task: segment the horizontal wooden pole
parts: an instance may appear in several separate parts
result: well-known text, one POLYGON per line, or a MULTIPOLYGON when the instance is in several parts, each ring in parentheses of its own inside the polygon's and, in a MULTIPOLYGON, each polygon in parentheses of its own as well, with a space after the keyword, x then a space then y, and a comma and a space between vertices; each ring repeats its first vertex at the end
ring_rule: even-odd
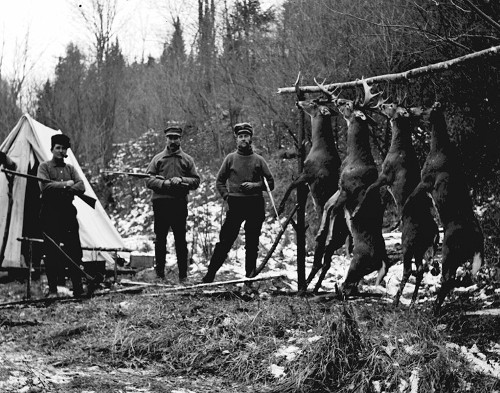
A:
MULTIPOLYGON (((116 248, 96 247, 82 247, 81 246, 82 250, 91 251, 107 251, 112 252, 114 251, 119 252, 117 251, 124 252, 132 252, 133 250, 125 248, 116 248)), ((35 238, 23 237, 17 238, 18 241, 25 241, 30 242, 43 243, 44 241, 43 239, 35 238)))
MULTIPOLYGON (((398 73, 381 75, 364 79, 369 84, 391 81, 406 80, 418 77, 427 73, 442 71, 447 70, 452 67, 463 62, 479 58, 486 56, 497 55, 500 50, 500 46, 497 46, 449 60, 421 67, 398 73)), ((333 90, 337 88, 345 88, 359 86, 363 84, 362 80, 358 80, 354 81, 329 84, 323 86, 328 90, 333 90)), ((299 87, 300 91, 306 93, 319 93, 323 91, 317 86, 304 86, 299 87)), ((278 88, 277 94, 297 94, 295 86, 291 87, 278 88)))
POLYGON ((238 279, 225 281, 220 281, 209 283, 203 283, 191 285, 182 286, 178 286, 172 287, 171 285, 159 283, 151 283, 123 280, 121 282, 122 284, 139 285, 149 286, 149 287, 153 286, 162 288, 161 292, 165 292, 169 293, 174 292, 179 292, 187 290, 196 289, 201 289, 209 287, 221 286, 225 285, 252 282, 262 281, 269 280, 277 278, 284 277, 283 274, 276 274, 276 275, 260 277, 238 279))

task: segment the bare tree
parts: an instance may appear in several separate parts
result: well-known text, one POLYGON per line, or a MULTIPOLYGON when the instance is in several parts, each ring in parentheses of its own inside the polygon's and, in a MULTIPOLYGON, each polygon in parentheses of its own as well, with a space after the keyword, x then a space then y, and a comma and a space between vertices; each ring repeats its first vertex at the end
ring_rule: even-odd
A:
POLYGON ((95 50, 96 60, 99 68, 102 66, 105 54, 115 34, 115 22, 117 14, 117 6, 118 0, 93 0, 86 2, 81 2, 76 5, 77 10, 85 25, 88 31, 93 37, 93 45, 95 50))

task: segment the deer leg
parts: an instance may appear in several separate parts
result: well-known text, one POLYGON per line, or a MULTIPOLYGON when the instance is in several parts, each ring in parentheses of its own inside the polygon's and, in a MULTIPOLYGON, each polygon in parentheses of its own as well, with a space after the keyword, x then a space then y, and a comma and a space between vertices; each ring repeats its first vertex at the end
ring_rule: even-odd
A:
POLYGON ((403 250, 403 273, 399 288, 397 293, 394 299, 394 303, 392 303, 396 306, 398 305, 404 289, 411 275, 412 269, 412 257, 411 253, 407 250, 403 250))
POLYGON ((369 198, 371 194, 377 191, 379 191, 380 187, 387 184, 388 178, 385 174, 381 174, 376 181, 369 186, 366 190, 364 195, 361 200, 356 207, 352 214, 352 219, 354 219, 359 211, 362 207, 367 197, 369 200, 369 198))
POLYGON ((311 271, 306 281, 306 288, 310 283, 316 274, 320 269, 323 264, 323 259, 325 254, 327 238, 328 238, 332 227, 331 222, 329 219, 328 214, 325 214, 322 218, 322 222, 315 239, 316 242, 314 252, 314 257, 313 266, 311 271))
POLYGON ((442 259, 442 268, 441 287, 438 292, 436 300, 434 304, 434 314, 437 315, 446 297, 455 286, 455 278, 456 272, 458 265, 459 256, 452 253, 446 243, 443 244, 442 259))
POLYGON ((327 273, 331 266, 331 262, 333 253, 332 248, 328 247, 325 253, 324 262, 320 275, 314 289, 313 293, 318 293, 322 283, 327 273))
POLYGON ((316 238, 324 236, 326 240, 330 234, 329 232, 331 228, 331 217, 333 217, 331 208, 340 197, 340 190, 338 190, 326 203, 323 209, 323 211, 320 224, 316 238))
POLYGON ((326 211, 328 215, 334 216, 340 213, 341 211, 344 207, 347 200, 347 193, 344 191, 339 190, 326 202, 324 208, 324 212, 326 211))
POLYGON ((309 285, 319 270, 321 269, 323 257, 325 253, 325 247, 326 233, 316 237, 316 243, 314 253, 314 259, 312 268, 306 281, 306 287, 309 285))
POLYGON ((420 206, 419 199, 423 197, 425 193, 432 191, 434 186, 434 182, 429 180, 429 181, 420 180, 422 181, 417 185, 413 191, 408 197, 404 203, 402 211, 402 215, 408 215, 415 206, 420 206))
POLYGON ((378 275, 376 281, 376 286, 381 285, 381 283, 383 279, 387 273, 388 269, 389 269, 390 263, 389 259, 387 255, 385 255, 382 260, 382 265, 380 269, 379 270, 378 275))
POLYGON ((424 271, 424 267, 422 262, 423 258, 423 253, 419 254, 421 255, 416 255, 415 258, 416 271, 415 275, 416 279, 415 286, 411 301, 411 305, 414 305, 418 297, 418 294, 419 288, 423 279, 424 271))
POLYGON ((323 233, 318 234, 316 238, 316 243, 314 252, 314 256, 313 265, 311 270, 306 280, 306 288, 311 282, 317 273, 324 265, 322 261, 325 257, 326 249, 326 238, 327 234, 324 230, 323 233))
MULTIPOLYGON (((342 247, 349 233, 345 218, 343 214, 339 214, 331 217, 328 222, 328 231, 323 230, 319 232, 316 238, 316 243, 314 257, 313 268, 306 282, 308 286, 321 266, 326 267, 325 275, 331 264, 331 260, 333 255, 336 250, 342 247), (324 259, 325 263, 321 263, 324 259), (326 266, 328 260, 328 268, 326 266)), ((324 273, 318 282, 320 283, 324 277, 324 273)), ((326 227, 326 222, 323 226, 326 227)))

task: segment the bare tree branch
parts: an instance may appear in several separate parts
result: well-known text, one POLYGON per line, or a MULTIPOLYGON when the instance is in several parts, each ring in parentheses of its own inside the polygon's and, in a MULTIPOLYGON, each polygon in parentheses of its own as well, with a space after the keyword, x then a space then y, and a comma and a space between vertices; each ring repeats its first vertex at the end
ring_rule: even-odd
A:
POLYGON ((500 24, 495 21, 486 14, 469 0, 463 0, 469 7, 471 9, 482 18, 489 24, 498 31, 500 32, 500 24))
POLYGON ((467 47, 453 39, 449 37, 444 37, 440 35, 430 31, 425 30, 421 28, 407 25, 399 25, 387 24, 375 22, 347 13, 326 7, 331 11, 340 15, 349 17, 378 27, 390 29, 397 29, 415 31, 420 33, 427 37, 427 36, 431 36, 442 41, 444 41, 456 46, 470 53, 470 48, 467 47))

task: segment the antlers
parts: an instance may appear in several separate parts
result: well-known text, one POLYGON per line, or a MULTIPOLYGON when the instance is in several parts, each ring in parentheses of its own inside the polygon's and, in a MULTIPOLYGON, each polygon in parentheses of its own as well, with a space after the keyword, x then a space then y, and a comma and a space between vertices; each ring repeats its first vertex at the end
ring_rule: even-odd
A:
MULTIPOLYGON (((357 100, 360 107, 363 108, 367 107, 374 99, 379 96, 382 92, 375 93, 375 94, 371 92, 371 87, 367 84, 366 80, 362 78, 361 80, 363 85, 364 93, 364 99, 360 102, 362 100, 357 100)), ((339 98, 339 96, 325 88, 324 83, 319 83, 314 77, 314 81, 321 91, 327 95, 331 100, 335 100, 339 98)), ((373 109, 377 108, 386 101, 380 97, 379 97, 373 109)))
POLYGON ((299 97, 303 94, 300 90, 299 83, 301 74, 299 70, 298 76, 295 83, 294 84, 295 89, 297 96, 298 97, 299 97))
POLYGON ((333 93, 335 92, 331 92, 325 88, 324 84, 324 80, 321 84, 317 82, 316 78, 314 78, 314 81, 319 88, 332 100, 338 99, 338 96, 333 93))
MULTIPOLYGON (((371 91, 371 87, 368 84, 365 79, 361 79, 363 86, 364 94, 364 98, 362 103, 359 105, 363 108, 367 107, 372 101, 373 99, 381 94, 381 92, 375 93, 374 95, 371 91)), ((375 106, 376 107, 382 104, 382 100, 380 96, 377 103, 375 106)))

